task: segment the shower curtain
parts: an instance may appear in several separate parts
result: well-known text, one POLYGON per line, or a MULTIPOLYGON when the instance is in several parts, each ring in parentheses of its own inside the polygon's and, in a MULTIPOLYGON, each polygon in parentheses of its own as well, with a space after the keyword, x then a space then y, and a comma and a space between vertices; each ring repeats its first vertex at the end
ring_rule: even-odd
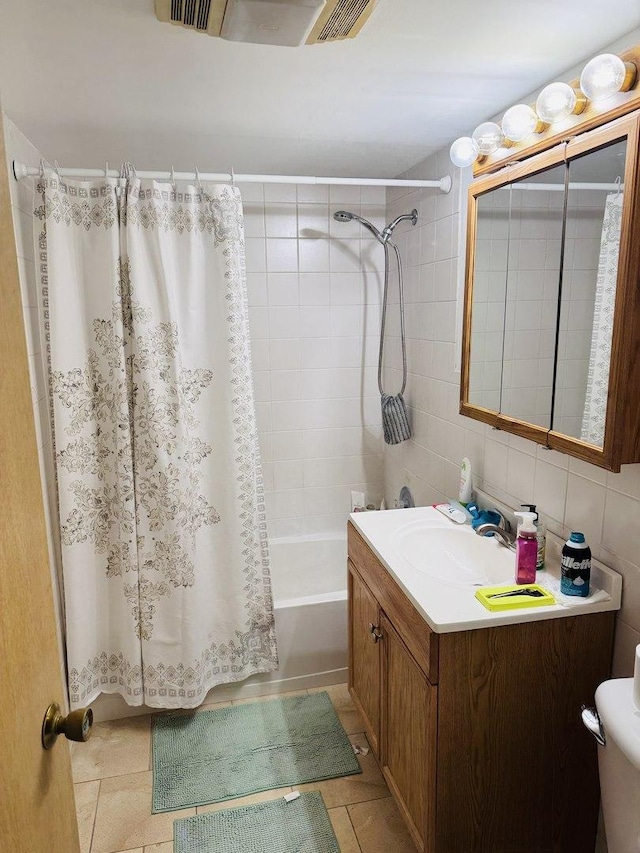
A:
POLYGON ((68 680, 72 708, 92 702, 100 692, 121 694, 129 704, 168 708, 198 706, 211 687, 277 668, 265 516, 251 376, 241 200, 237 188, 217 185, 173 189, 167 184, 140 181, 128 167, 121 178, 87 182, 64 181, 47 169, 40 183, 42 229, 37 239, 48 354, 66 613, 68 680))
POLYGON ((581 439, 599 447, 603 447, 608 394, 610 361, 614 313, 623 203, 623 193, 618 191, 607 195, 605 203, 596 288, 593 326, 589 360, 585 404, 581 432, 581 439))

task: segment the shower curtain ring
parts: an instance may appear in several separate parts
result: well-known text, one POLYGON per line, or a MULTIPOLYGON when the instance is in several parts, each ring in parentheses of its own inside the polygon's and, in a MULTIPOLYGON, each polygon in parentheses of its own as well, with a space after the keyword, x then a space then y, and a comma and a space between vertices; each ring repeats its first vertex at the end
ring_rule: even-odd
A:
POLYGON ((171 175, 170 179, 173 192, 175 193, 176 191, 176 184, 175 173, 173 165, 171 167, 171 175))
POLYGON ((234 188, 235 186, 235 175, 233 166, 232 165, 230 169, 231 180, 231 184, 234 188))
POLYGON ((108 178, 108 172, 109 168, 108 161, 109 160, 105 161, 105 179, 108 178))
POLYGON ((616 187, 616 197, 620 196, 621 188, 621 176, 617 176, 614 182, 614 183, 616 187))
POLYGON ((61 181, 60 168, 59 164, 57 160, 58 159, 54 160, 54 169, 57 175, 58 179, 60 179, 61 181))
POLYGON ((195 168, 196 184, 196 186, 201 193, 204 192, 201 181, 199 171, 197 165, 195 168))

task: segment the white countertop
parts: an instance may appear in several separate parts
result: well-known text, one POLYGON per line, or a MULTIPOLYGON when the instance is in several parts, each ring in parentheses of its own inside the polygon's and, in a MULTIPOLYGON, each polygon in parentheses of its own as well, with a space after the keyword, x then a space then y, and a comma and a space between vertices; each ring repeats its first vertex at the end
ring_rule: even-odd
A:
MULTIPOLYGON (((398 544, 401 531, 418 522, 426 522, 429 528, 458 529, 461 535, 477 536, 470 526, 457 525, 431 507, 419 507, 407 509, 351 513, 350 520, 363 538, 421 614, 433 631, 440 633, 535 621, 607 611, 618 610, 621 605, 622 578, 618 573, 592 559, 591 596, 600 588, 608 594, 605 600, 577 599, 555 594, 556 600, 565 599, 567 606, 561 604, 501 611, 488 611, 475 597, 476 585, 453 585, 431 577, 403 556, 398 544)), ((559 550, 562 544, 556 537, 548 536, 546 570, 558 580, 560 573, 559 550)), ((488 549, 501 549, 512 555, 515 575, 515 554, 509 551, 493 537, 484 537, 482 541, 488 549)), ((544 586, 544 573, 540 573, 536 582, 544 586)), ((428 530, 425 530, 425 548, 428 548, 428 530)), ((496 559, 505 560, 505 553, 496 554, 496 559)), ((513 578, 505 583, 514 583, 513 578)))

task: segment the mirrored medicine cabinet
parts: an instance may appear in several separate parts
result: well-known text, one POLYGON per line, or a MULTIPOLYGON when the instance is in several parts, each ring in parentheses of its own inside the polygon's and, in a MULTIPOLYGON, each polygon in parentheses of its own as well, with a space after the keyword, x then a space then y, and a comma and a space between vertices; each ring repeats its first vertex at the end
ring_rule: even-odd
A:
POLYGON ((465 298, 460 413, 611 470, 619 472, 621 463, 640 462, 640 200, 638 189, 639 110, 552 145, 546 150, 476 179, 469 188, 465 298))

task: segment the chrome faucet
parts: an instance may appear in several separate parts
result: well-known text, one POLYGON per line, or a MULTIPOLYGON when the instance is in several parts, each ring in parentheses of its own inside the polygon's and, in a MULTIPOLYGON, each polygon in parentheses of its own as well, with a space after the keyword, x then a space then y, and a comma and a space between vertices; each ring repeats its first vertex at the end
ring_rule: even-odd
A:
POLYGON ((496 538, 505 546, 512 550, 515 550, 516 537, 508 530, 495 524, 489 523, 479 525, 475 530, 475 533, 481 536, 484 536, 493 533, 496 538))

